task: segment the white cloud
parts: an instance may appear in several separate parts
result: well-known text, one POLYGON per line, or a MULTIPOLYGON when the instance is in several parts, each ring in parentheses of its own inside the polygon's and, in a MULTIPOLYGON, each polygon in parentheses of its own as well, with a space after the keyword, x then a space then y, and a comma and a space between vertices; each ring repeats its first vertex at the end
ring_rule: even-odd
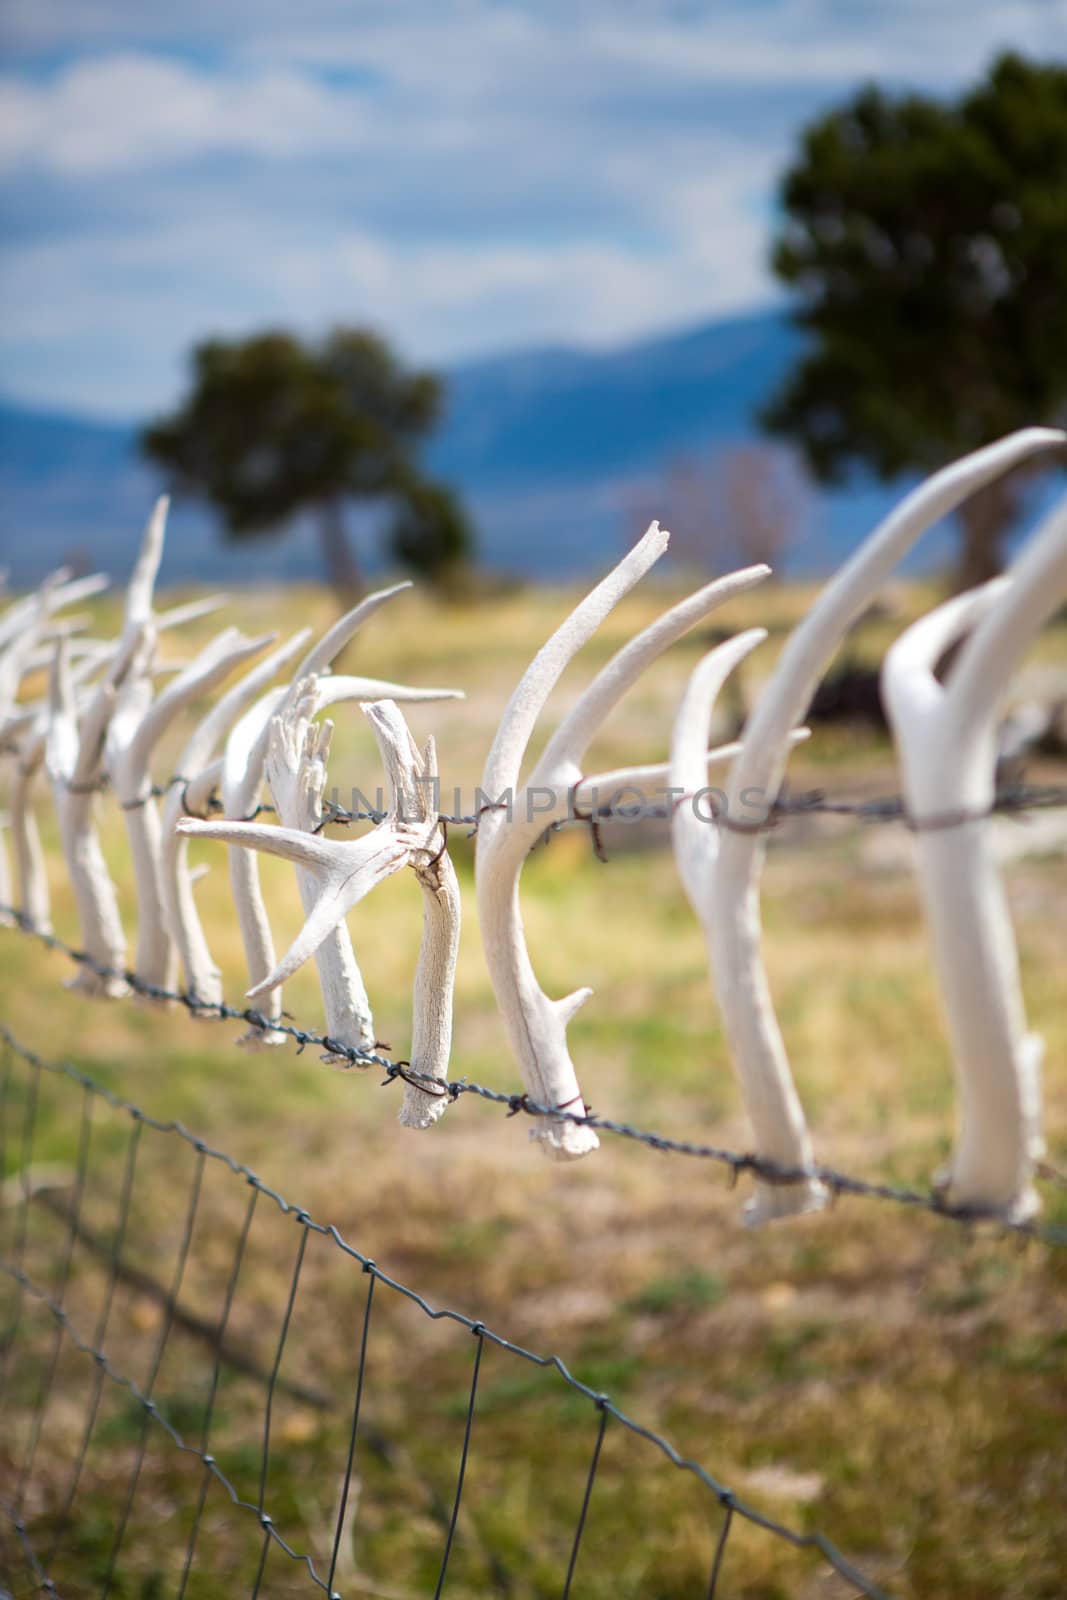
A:
POLYGON ((307 240, 291 229, 283 215, 177 216, 160 229, 118 237, 106 230, 69 240, 9 247, 0 263, 0 293, 15 313, 0 334, 0 368, 19 372, 22 395, 42 403, 57 398, 95 412, 127 416, 168 403, 178 385, 184 353, 194 341, 214 333, 237 335, 272 322, 315 332, 335 322, 365 322, 387 331, 413 359, 439 362, 519 343, 560 342, 611 343, 643 331, 743 308, 772 294, 763 263, 764 229, 750 198, 751 167, 738 158, 720 163, 717 175, 680 185, 660 207, 658 248, 638 253, 621 242, 578 240, 537 243, 401 241, 356 227, 321 227, 307 240))
POLYGON ((608 342, 753 303, 773 293, 764 259, 775 184, 799 124, 868 76, 944 89, 973 78, 995 50, 1008 45, 1048 56, 1067 51, 1067 8, 1054 0, 772 0, 686 5, 679 0, 348 0, 184 0, 180 6, 134 5, 131 0, 6 0, 3 18, 9 66, 0 87, 0 194, 8 195, 8 239, 0 251, 0 281, 9 314, 0 346, 0 388, 122 413, 168 402, 189 342, 212 331, 235 333, 270 322, 318 328, 334 320, 373 321, 420 360, 544 340, 608 342))
POLYGON ((10 79, 0 82, 0 168, 83 176, 142 169, 215 152, 252 152, 265 157, 303 154, 353 144, 367 120, 357 100, 328 90, 306 76, 291 72, 213 75, 158 57, 124 54, 74 64, 49 82, 29 84, 10 79))

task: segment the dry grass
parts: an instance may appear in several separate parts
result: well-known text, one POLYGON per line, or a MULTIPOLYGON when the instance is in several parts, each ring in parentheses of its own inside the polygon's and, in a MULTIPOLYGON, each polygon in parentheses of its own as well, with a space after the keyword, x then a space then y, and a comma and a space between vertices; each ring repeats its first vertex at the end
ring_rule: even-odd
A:
MULTIPOLYGON (((1062 1592, 1066 1257, 862 1201, 753 1236, 738 1227, 739 1202, 715 1169, 610 1141, 586 1163, 555 1167, 528 1145, 522 1121, 465 1098, 429 1136, 396 1126, 397 1093, 371 1073, 338 1074, 291 1050, 251 1056, 230 1047, 231 1028, 131 1006, 90 1005, 61 989, 63 959, 2 933, 6 1022, 43 1054, 67 1057, 160 1118, 180 1117, 436 1304, 455 1306, 522 1345, 559 1353, 574 1372, 773 1516, 829 1535, 895 1595, 1050 1600, 1062 1592)), ((861 835, 838 826, 798 831, 770 852, 765 903, 770 971, 796 1073, 825 1161, 870 1176, 925 1183, 952 1137, 952 1081, 911 880, 865 869, 861 835)), ((578 832, 558 836, 528 864, 523 897, 534 960, 550 993, 587 981, 597 991, 572 1030, 584 1086, 597 1110, 678 1134, 743 1147, 748 1136, 709 995, 703 944, 662 852, 620 847, 605 868, 578 832)), ((474 1348, 470 1334, 379 1288, 372 1318, 355 1495, 334 1584, 343 1594, 413 1597, 433 1592, 454 1487, 474 1348)), ((451 1597, 559 1595, 596 1428, 596 1413, 558 1379, 490 1346, 484 1359, 466 1492, 446 1593, 451 1597)), ((281 1373, 332 1398, 327 1410, 278 1395, 266 1503, 284 1536, 327 1566, 343 1468, 367 1279, 327 1241, 311 1239, 281 1373)), ((412 712, 416 733, 438 732, 446 787, 477 781, 490 728, 523 664, 564 611, 565 595, 538 591, 448 612, 411 597, 375 623, 346 667, 468 689, 466 703, 412 712)), ((722 1512, 700 1485, 613 1423, 607 1433, 574 1595, 703 1596, 722 1512)), ((1067 1062, 1062 923, 1067 861, 1019 864, 1009 873, 1031 1016, 1047 1038, 1047 1119, 1053 1157, 1067 1152, 1067 1062)), ((124 1392, 106 1383, 72 1525, 53 1572, 61 1595, 97 1594, 136 1454, 142 1417, 124 1392)), ((113 1594, 146 1599, 175 1593, 202 1468, 153 1429, 113 1594)), ((412 884, 394 879, 351 919, 382 1036, 403 1056, 420 912, 412 884)), ((232 1308, 231 1341, 269 1370, 288 1291, 299 1227, 261 1198, 232 1308)), ((162 1282, 172 1273, 196 1156, 178 1139, 144 1130, 127 1253, 162 1282)), ((456 1073, 509 1089, 516 1085, 478 947, 468 845, 456 845, 467 916, 457 993, 456 1073)), ((86 1418, 95 1366, 64 1346, 26 1509, 41 1534, 54 1520, 86 1418)), ((849 1593, 817 1559, 735 1521, 720 1592, 750 1600, 849 1593)), ((208 1165, 182 1306, 217 1317, 249 1188, 221 1167, 208 1165)), ((663 758, 672 705, 702 645, 693 638, 659 665, 615 719, 590 763, 663 758)), ((262 1538, 254 1516, 210 1490, 188 1596, 250 1593, 262 1538)), ((245 1498, 258 1496, 263 1383, 224 1366, 211 1447, 245 1498)), ((888 749, 877 737, 817 738, 794 763, 797 783, 892 788, 888 749)), ((212 1362, 203 1341, 173 1330, 156 1395, 184 1436, 197 1440, 212 1362)), ((25 1303, 0 1472, 14 1471, 50 1349, 50 1319, 25 1303)), ((162 1315, 155 1299, 120 1282, 106 1340, 114 1364, 143 1383, 162 1315)), ((129 1120, 98 1108, 85 1217, 108 1237, 129 1120)), ((232 997, 241 993, 239 944, 219 855, 205 849, 204 917, 232 997)), ((33 1161, 72 1162, 81 1100, 70 1084, 44 1080, 33 1161)), ((373 747, 355 709, 339 712, 332 780, 374 788, 373 747)), ((664 604, 657 593, 629 599, 582 660, 583 674, 664 604)), ((83 1248, 69 1296, 72 1320, 90 1334, 106 1277, 83 1248)), ((789 623, 806 597, 789 588, 735 603, 725 621, 789 623)), ((61 1225, 35 1204, 27 1252, 32 1272, 54 1283, 61 1225)), ((282 938, 299 916, 288 870, 271 861, 265 876, 282 938)), ((306 1571, 273 1552, 261 1594, 310 1594, 306 1571)), ((251 632, 279 617, 278 596, 249 594, 234 609, 251 632)), ((287 593, 286 624, 329 619, 323 595, 287 593)), ((320 1019, 313 973, 301 973, 286 1001, 300 1019, 320 1019)), ((27 1079, 17 1068, 8 1124, 8 1169, 27 1079)), ((108 847, 128 900, 120 832, 108 812, 108 847)), ((877 655, 899 624, 878 624, 856 648, 877 655)), ((1040 644, 1045 659, 1067 660, 1063 627, 1040 644)), ((59 931, 76 931, 57 875, 59 931)))

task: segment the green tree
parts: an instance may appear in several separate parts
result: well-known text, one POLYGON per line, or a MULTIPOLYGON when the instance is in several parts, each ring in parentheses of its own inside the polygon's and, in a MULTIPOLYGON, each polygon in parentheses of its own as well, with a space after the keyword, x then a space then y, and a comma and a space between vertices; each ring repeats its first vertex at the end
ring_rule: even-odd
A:
POLYGON ((367 331, 338 329, 318 344, 305 344, 289 333, 271 331, 240 341, 210 340, 194 349, 192 387, 178 411, 149 427, 142 436, 142 450, 168 473, 176 490, 205 497, 221 513, 228 537, 248 540, 277 530, 297 514, 309 512, 316 517, 327 578, 346 597, 361 589, 360 574, 345 525, 346 506, 354 500, 392 507, 392 550, 405 564, 435 579, 447 564, 455 565, 470 551, 469 526, 449 492, 425 480, 417 465, 417 448, 439 417, 443 388, 432 373, 404 371, 385 342, 367 331))
MULTIPOLYGON (((869 88, 804 131, 799 158, 784 177, 781 194, 784 218, 772 257, 776 273, 800 295, 795 320, 810 337, 807 350, 762 419, 770 430, 798 442, 817 477, 831 482, 859 464, 886 480, 908 470, 927 471, 1024 423, 1062 421, 1067 407, 1067 68, 1003 56, 986 80, 952 104, 869 88)), ((1001 481, 970 501, 961 514, 960 584, 971 585, 1000 570, 1004 534, 1018 506, 1023 487, 1018 477, 1001 481)))
POLYGON ((414 484, 398 507, 393 527, 391 544, 394 555, 403 564, 444 586, 453 581, 463 565, 472 542, 469 526, 461 505, 454 494, 445 486, 430 482, 414 484))

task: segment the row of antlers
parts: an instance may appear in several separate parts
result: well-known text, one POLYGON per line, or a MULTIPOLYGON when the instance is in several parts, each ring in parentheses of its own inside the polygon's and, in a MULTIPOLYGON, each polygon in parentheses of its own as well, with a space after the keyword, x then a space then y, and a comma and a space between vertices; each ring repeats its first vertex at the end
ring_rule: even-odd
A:
MULTIPOLYGON (((81 619, 58 620, 58 613, 106 584, 58 573, 0 617, 0 748, 14 762, 9 801, 18 915, 38 930, 50 929, 49 891, 32 804, 33 780, 43 765, 50 779, 84 947, 95 965, 82 967, 72 986, 111 998, 125 993, 126 947, 118 902, 93 819, 96 795, 107 780, 125 819, 135 879, 138 942, 132 970, 141 984, 173 989, 179 961, 187 994, 219 1003, 222 986, 197 911, 186 846, 193 836, 224 842, 254 999, 262 996, 266 1025, 252 1027, 237 1043, 257 1049, 281 1044, 281 984, 311 956, 317 962, 329 1040, 360 1053, 374 1050, 372 1011, 344 918, 383 879, 411 867, 422 893, 425 920, 414 990, 411 1066, 400 1121, 424 1129, 444 1111, 460 927, 460 897, 444 825, 431 803, 438 769, 433 739, 419 750, 398 706, 459 697, 459 692, 332 674, 331 663, 363 623, 407 585, 372 594, 308 649, 308 629, 263 655, 276 636, 249 639, 228 627, 178 671, 156 660, 159 633, 216 608, 219 597, 156 614, 152 598, 163 549, 166 501, 158 503, 127 587, 120 638, 107 643, 80 636, 81 619), (391 790, 389 813, 362 838, 323 837, 331 724, 317 715, 343 701, 358 701, 374 733, 391 790), (259 883, 256 851, 293 861, 306 920, 290 950, 278 961, 259 883), (158 806, 152 754, 180 712, 255 656, 262 657, 197 723, 158 806), (19 702, 21 680, 47 664, 49 694, 39 704, 19 702), (279 822, 255 821, 266 782, 279 822), (223 817, 198 821, 216 794, 223 817), (298 658, 288 683, 269 687, 298 658)), ((668 763, 586 777, 582 760, 601 723, 652 660, 725 601, 769 576, 765 565, 725 575, 674 606, 622 648, 579 696, 524 779, 526 748, 551 691, 570 660, 667 548, 668 534, 654 525, 545 643, 512 694, 487 757, 481 791, 512 802, 483 808, 476 843, 476 890, 487 966, 527 1095, 568 1115, 538 1117, 533 1132, 556 1158, 580 1157, 597 1146, 567 1042, 567 1026, 591 991, 551 999, 539 985, 525 942, 518 890, 524 860, 548 824, 596 805, 595 792, 666 780, 677 798, 703 792, 710 762, 727 762, 725 818, 738 816, 745 793, 775 794, 815 688, 841 638, 924 531, 1002 473, 1065 441, 1061 432, 1029 428, 957 462, 916 488, 834 576, 788 642, 736 746, 707 749, 715 700, 732 669, 767 636, 756 628, 718 645, 695 668, 675 718, 668 763)), ((1034 534, 1007 576, 943 604, 905 631, 884 660, 883 694, 900 755, 903 791, 916 831, 916 866, 957 1070, 961 1124, 944 1196, 957 1206, 1020 1220, 1037 1209, 1031 1174, 1041 1148, 1040 1038, 1026 1029, 1015 942, 984 822, 994 797, 996 709, 1006 682, 1030 640, 1067 595, 1067 502, 1034 534), (939 680, 934 667, 958 643, 949 671, 939 680)), ((821 1207, 827 1199, 773 1006, 761 954, 760 883, 766 842, 758 830, 708 822, 691 805, 675 804, 671 825, 678 872, 706 935, 713 981, 760 1158, 806 1175, 791 1184, 760 1182, 746 1212, 750 1223, 821 1207)))

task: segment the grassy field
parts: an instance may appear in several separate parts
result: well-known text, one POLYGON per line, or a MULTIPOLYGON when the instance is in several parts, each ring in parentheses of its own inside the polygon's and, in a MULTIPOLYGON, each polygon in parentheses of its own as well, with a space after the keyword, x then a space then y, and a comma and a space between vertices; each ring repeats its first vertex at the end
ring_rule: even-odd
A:
MULTIPOLYGON (((1055 1600, 1066 1575, 1067 1254, 859 1198, 764 1232, 747 1233, 721 1169, 610 1139, 585 1162, 555 1166, 528 1143, 525 1120, 466 1096, 427 1134, 398 1127, 399 1090, 374 1071, 338 1073, 293 1048, 251 1055, 232 1046, 238 1027, 134 1005, 89 1003, 62 988, 70 965, 28 938, 0 930, 4 1023, 37 1052, 68 1060, 159 1119, 178 1118, 434 1304, 454 1308, 569 1369, 772 1518, 826 1535, 888 1592, 912 1600, 1055 1600)), ((820 1160, 869 1178, 926 1186, 952 1144, 953 1084, 912 877, 873 855, 874 833, 823 819, 786 829, 770 850, 764 899, 768 969, 820 1160)), ((596 1111, 666 1133, 744 1149, 749 1137, 709 990, 703 942, 660 842, 618 829, 601 865, 583 829, 568 829, 533 855, 524 874, 523 905, 534 963, 548 993, 594 987, 570 1034, 584 1089, 596 1111)), ((434 1593, 459 1469, 476 1340, 379 1283, 374 1294, 350 1501, 333 1582, 339 1593, 405 1600, 434 1593)), ((485 1345, 463 1497, 444 1594, 532 1600, 561 1595, 598 1425, 597 1411, 558 1376, 485 1345)), ((281 1535, 327 1574, 347 1453, 369 1278, 327 1238, 309 1235, 273 1405, 264 1503, 281 1535)), ((140 1128, 122 1273, 104 1329, 108 1259, 133 1121, 96 1100, 78 1246, 65 1303, 74 1327, 142 1387, 167 1320, 155 1283, 170 1283, 187 1224, 198 1154, 176 1135, 140 1128)), ((573 597, 541 590, 446 609, 410 595, 369 625, 345 668, 466 689, 466 701, 411 711, 414 732, 438 734, 444 791, 471 792, 509 689, 573 597)), ((573 1585, 573 1596, 704 1597, 724 1514, 712 1494, 649 1444, 609 1420, 573 1585)), ((105 1374, 70 1519, 61 1516, 101 1368, 64 1339, 25 1497, 25 1521, 39 1550, 59 1538, 51 1576, 64 1597, 98 1595, 142 1445, 143 1409, 105 1374)), ((259 1504, 265 1392, 285 1314, 302 1226, 259 1195, 233 1290, 209 1447, 242 1499, 259 1504)), ((1067 1013, 1063 1002, 1067 861, 1061 851, 1007 869, 1032 1024, 1046 1035, 1046 1117, 1051 1160, 1067 1158, 1067 1013)), ((138 1600, 177 1595, 204 1469, 152 1422, 110 1593, 138 1600)), ((40 1077, 29 1157, 38 1193, 26 1214, 26 1270, 56 1292, 83 1113, 81 1090, 47 1074, 40 1077)), ((394 878, 349 920, 382 1038, 404 1057, 421 910, 413 882, 394 878)), ((205 1165, 180 1300, 184 1318, 217 1323, 253 1190, 219 1162, 205 1165)), ((453 1075, 518 1089, 478 944, 470 843, 453 840, 465 906, 453 1075)), ((17 1314, 0 1434, 0 1496, 11 1499, 53 1352, 53 1318, 0 1279, 4 1326, 17 1314)), ((717 1593, 752 1600, 852 1594, 821 1559, 735 1517, 717 1593)), ((694 634, 629 696, 590 756, 589 769, 663 759, 676 698, 707 641, 694 634)), ((185 1595, 251 1595, 264 1542, 258 1518, 209 1483, 185 1595)), ((822 730, 790 765, 794 784, 865 796, 895 789, 890 748, 877 733, 822 730)), ((212 1342, 185 1323, 172 1327, 152 1390, 161 1413, 196 1446, 212 1391, 212 1342)), ((203 845, 202 912, 232 1000, 242 993, 240 945, 220 851, 203 845)), ((734 601, 722 625, 772 624, 772 638, 743 671, 749 699, 810 594, 786 587, 734 601)), ((311 590, 238 596, 230 613, 248 631, 331 620, 328 598, 311 590)), ((330 778, 342 795, 379 784, 375 748, 355 706, 338 710, 330 778)), ((667 601, 654 589, 626 601, 561 684, 551 710, 667 601)), ((12 1057, 4 1127, 6 1172, 18 1171, 35 1077, 12 1057)), ((270 860, 263 870, 280 946, 301 920, 289 868, 270 860)), ((873 660, 931 592, 902 591, 901 615, 872 624, 848 648, 873 660)), ((308 1570, 271 1549, 259 1594, 313 1594, 308 1570)), ((134 924, 121 823, 107 801, 101 809, 108 854, 134 924)), ((322 1020, 312 967, 286 989, 287 1009, 313 1027, 322 1020)), ((34 1593, 7 1525, 0 1520, 0 1567, 14 1596, 34 1593)), ((5 1250, 21 1229, 18 1179, 4 1187, 5 1250)), ((1067 663, 1067 625, 1041 640, 1034 659, 1067 663)), ((57 931, 77 939, 70 897, 54 873, 57 931)), ((1044 1185, 1044 1217, 1067 1222, 1067 1195, 1044 1185)), ((155 773, 170 775, 185 729, 155 773)))

